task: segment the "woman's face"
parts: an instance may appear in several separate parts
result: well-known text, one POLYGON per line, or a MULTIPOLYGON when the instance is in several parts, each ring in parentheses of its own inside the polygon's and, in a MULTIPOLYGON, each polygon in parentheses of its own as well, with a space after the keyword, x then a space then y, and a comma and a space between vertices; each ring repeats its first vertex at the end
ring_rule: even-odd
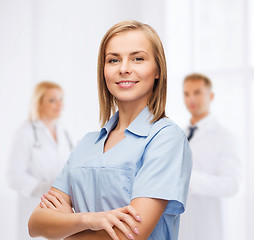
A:
POLYGON ((107 45, 105 55, 105 61, 104 74, 107 87, 110 92, 117 100, 118 104, 125 102, 134 102, 138 104, 147 104, 148 97, 152 93, 155 79, 160 77, 159 76, 153 53, 151 44, 143 32, 138 30, 132 30, 130 31, 123 32, 116 35, 110 39, 107 45))
POLYGON ((41 118, 46 118, 52 120, 54 120, 60 117, 63 105, 63 93, 60 89, 56 88, 52 88, 52 89, 47 90, 45 94, 42 99, 42 101, 40 107, 40 112, 41 118))

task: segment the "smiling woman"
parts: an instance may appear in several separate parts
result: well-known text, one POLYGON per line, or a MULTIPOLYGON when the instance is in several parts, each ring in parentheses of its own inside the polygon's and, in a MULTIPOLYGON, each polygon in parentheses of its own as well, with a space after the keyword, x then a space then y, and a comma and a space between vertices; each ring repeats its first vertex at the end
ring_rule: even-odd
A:
MULTIPOLYGON (((133 21, 126 25, 121 23, 115 25, 110 29, 107 32, 104 36, 101 42, 98 60, 97 76, 100 107, 100 119, 103 125, 109 120, 111 116, 116 110, 116 103, 113 96, 106 87, 105 71, 107 62, 106 47, 108 48, 109 41, 114 37, 116 37, 120 34, 129 33, 132 37, 132 44, 134 43, 138 48, 134 50, 133 49, 128 42, 123 39, 122 40, 125 45, 119 46, 117 48, 125 46, 133 60, 142 63, 144 59, 150 57, 149 61, 155 62, 157 70, 158 78, 154 78, 153 94, 148 99, 147 104, 153 115, 153 120, 155 121, 165 116, 165 111, 167 87, 167 71, 166 60, 162 43, 156 31, 148 25, 144 24, 135 25, 133 21), (149 53, 143 50, 144 46, 145 43, 150 55, 146 56, 149 53), (134 31, 137 34, 130 34, 134 31), (135 40, 139 41, 136 43, 135 40), (129 46, 129 50, 127 46, 129 46)), ((116 62, 120 61, 116 58, 120 52, 110 52, 109 48, 107 53, 113 53, 112 59, 107 59, 110 61, 116 62)))
POLYGON ((184 212, 191 170, 191 153, 188 142, 182 130, 172 121, 165 117, 166 91, 166 62, 162 45, 157 33, 148 25, 135 21, 125 21, 114 25, 105 35, 101 42, 98 60, 98 87, 100 106, 100 116, 103 126, 100 131, 86 134, 72 153, 67 163, 48 193, 44 195, 40 204, 34 211, 30 218, 29 229, 31 237, 42 236, 49 238, 63 238, 71 240, 80 239, 123 239, 176 240, 178 236, 180 214, 184 212), (75 213, 70 210, 74 207, 75 213))
POLYGON ((116 97, 118 104, 121 102, 134 102, 139 105, 145 107, 150 94, 152 93, 155 80, 159 78, 158 72, 155 60, 154 58, 151 44, 145 35, 140 31, 129 31, 127 32, 120 33, 110 39, 107 45, 106 52, 106 58, 104 72, 107 87, 111 94, 116 97))

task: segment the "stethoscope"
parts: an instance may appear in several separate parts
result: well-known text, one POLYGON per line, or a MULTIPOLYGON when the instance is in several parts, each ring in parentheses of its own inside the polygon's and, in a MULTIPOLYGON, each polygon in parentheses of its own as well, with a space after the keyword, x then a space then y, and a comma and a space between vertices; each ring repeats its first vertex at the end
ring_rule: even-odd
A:
MULTIPOLYGON (((33 131, 34 139, 33 147, 36 148, 41 148, 41 144, 39 140, 37 130, 34 122, 31 122, 32 127, 33 131)), ((74 149, 73 148, 73 145, 71 141, 68 133, 66 133, 68 132, 64 130, 64 133, 68 143, 70 150, 74 149)))

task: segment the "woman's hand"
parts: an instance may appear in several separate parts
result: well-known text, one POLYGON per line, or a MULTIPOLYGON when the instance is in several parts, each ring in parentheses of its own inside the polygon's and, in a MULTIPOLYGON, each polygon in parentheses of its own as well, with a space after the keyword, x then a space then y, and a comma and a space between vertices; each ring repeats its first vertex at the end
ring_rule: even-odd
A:
POLYGON ((41 208, 48 208, 59 211, 65 213, 73 213, 73 210, 70 204, 64 199, 62 195, 55 191, 50 190, 47 194, 44 194, 42 198, 40 204, 41 208))
MULTIPOLYGON (((133 233, 139 234, 139 231, 137 227, 137 222, 141 222, 141 219, 137 212, 131 205, 124 207, 104 212, 90 212, 84 214, 84 221, 87 228, 93 231, 105 230, 113 240, 119 240, 115 232, 114 227, 116 227, 129 239, 135 239, 133 233), (124 222, 127 224, 133 232, 132 234, 129 229, 122 223, 124 222)), ((48 208, 65 213, 73 213, 73 210, 70 204, 64 199, 62 195, 55 191, 50 190, 46 195, 45 193, 41 199, 40 206, 42 208, 48 208)))
POLYGON ((134 239, 133 235, 123 223, 124 222, 126 223, 135 234, 139 234, 139 231, 137 227, 137 222, 141 222, 141 218, 133 207, 129 205, 125 207, 116 209, 110 211, 102 212, 93 212, 89 213, 89 225, 88 223, 89 229, 90 229, 94 231, 103 230, 107 231, 107 232, 113 240, 120 240, 117 236, 113 227, 117 227, 121 232, 123 232, 128 239, 134 239))

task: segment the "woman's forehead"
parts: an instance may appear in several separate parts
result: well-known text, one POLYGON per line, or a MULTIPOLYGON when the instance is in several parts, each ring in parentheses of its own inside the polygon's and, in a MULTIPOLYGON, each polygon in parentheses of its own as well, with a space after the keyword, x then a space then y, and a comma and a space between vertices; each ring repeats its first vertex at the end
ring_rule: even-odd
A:
POLYGON ((106 54, 109 52, 127 52, 142 51, 146 51, 150 52, 152 49, 150 41, 144 32, 145 31, 137 30, 129 30, 119 33, 115 34, 108 42, 106 48, 106 54))

